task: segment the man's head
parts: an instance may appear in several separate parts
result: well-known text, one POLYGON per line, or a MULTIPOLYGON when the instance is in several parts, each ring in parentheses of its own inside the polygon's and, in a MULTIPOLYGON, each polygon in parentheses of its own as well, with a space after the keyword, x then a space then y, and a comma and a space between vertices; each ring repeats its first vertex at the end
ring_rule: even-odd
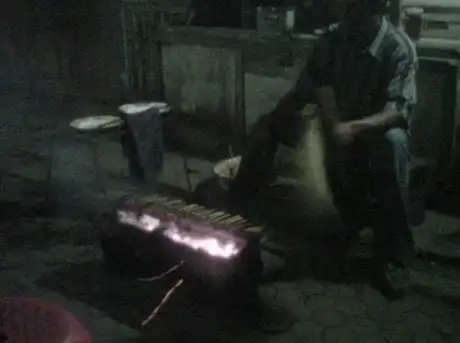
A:
POLYGON ((343 24, 348 28, 351 35, 356 36, 367 35, 380 24, 380 20, 386 12, 388 0, 338 0, 341 4, 342 9, 341 11, 343 24))
POLYGON ((387 6, 388 0, 339 0, 342 4, 342 9, 343 19, 346 21, 355 21, 370 17, 371 16, 382 16, 385 12, 387 6))

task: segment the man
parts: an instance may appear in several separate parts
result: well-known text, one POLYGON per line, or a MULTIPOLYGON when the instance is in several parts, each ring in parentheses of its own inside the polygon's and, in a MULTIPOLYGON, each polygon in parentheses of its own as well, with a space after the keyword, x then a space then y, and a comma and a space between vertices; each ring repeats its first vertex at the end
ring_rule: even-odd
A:
MULTIPOLYGON (((357 192, 367 180, 372 187, 374 202, 371 216, 374 223, 372 279, 373 284, 389 297, 398 297, 402 294, 392 278, 403 269, 404 246, 412 245, 412 236, 406 219, 405 208, 408 183, 408 131, 412 109, 416 101, 415 73, 417 68, 417 56, 413 45, 407 36, 384 18, 387 0, 344 0, 343 19, 340 24, 334 25, 319 39, 295 86, 280 102, 272 114, 272 126, 275 131, 284 116, 295 113, 314 97, 334 144, 334 156, 339 156, 332 163, 331 183, 337 192, 337 205, 343 212, 344 220, 350 225, 358 227, 360 218, 354 215, 364 207, 365 194, 357 192)), ((365 191, 370 190, 366 183, 365 191)))

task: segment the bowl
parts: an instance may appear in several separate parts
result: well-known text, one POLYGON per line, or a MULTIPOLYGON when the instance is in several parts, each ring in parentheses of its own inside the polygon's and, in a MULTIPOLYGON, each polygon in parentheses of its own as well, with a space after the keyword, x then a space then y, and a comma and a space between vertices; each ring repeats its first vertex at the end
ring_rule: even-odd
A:
POLYGON ((220 185, 223 189, 228 190, 230 182, 234 179, 239 169, 241 161, 241 156, 234 157, 219 161, 220 162, 216 163, 213 169, 215 175, 218 179, 220 185))
POLYGON ((138 102, 140 103, 135 103, 125 104, 119 107, 119 111, 127 115, 134 115, 145 112, 146 111, 151 109, 155 109, 160 114, 166 113, 170 111, 170 108, 167 103, 159 102, 138 102))

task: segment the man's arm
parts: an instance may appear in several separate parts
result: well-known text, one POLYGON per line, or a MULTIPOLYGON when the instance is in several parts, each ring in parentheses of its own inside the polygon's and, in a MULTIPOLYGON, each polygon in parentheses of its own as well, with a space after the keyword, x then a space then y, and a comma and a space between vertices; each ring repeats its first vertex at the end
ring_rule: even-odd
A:
POLYGON ((412 108, 417 101, 415 75, 417 67, 417 62, 415 58, 410 58, 407 53, 403 53, 399 50, 395 55, 395 64, 394 73, 388 87, 386 97, 386 105, 382 111, 366 118, 355 121, 352 123, 358 133, 380 130, 386 130, 404 123, 408 124, 410 119, 409 117, 412 108))
POLYGON ((292 114, 302 109, 309 102, 316 102, 321 107, 328 108, 333 107, 330 102, 334 99, 333 93, 331 85, 332 77, 330 70, 330 66, 333 55, 332 46, 330 42, 331 31, 319 38, 302 71, 295 85, 280 101, 273 112, 276 115, 287 115, 292 114))
POLYGON ((325 124, 332 129, 339 123, 339 118, 338 109, 335 97, 335 93, 332 86, 324 85, 316 89, 316 96, 317 104, 319 108, 320 112, 325 124))

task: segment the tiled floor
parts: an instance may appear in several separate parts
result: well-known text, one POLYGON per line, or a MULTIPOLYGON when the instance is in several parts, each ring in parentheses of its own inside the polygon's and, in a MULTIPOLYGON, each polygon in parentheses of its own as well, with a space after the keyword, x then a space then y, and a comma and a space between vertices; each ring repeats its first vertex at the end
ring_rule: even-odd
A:
POLYGON ((0 290, 2 294, 40 297, 61 304, 82 319, 92 333, 96 342, 134 342, 143 335, 157 342, 186 342, 192 337, 201 342, 322 342, 355 342, 430 343, 459 342, 460 332, 457 325, 460 319, 460 308, 458 303, 439 298, 437 293, 413 292, 400 302, 390 303, 375 291, 365 285, 359 284, 344 285, 318 281, 307 277, 294 282, 275 282, 261 286, 261 296, 268 305, 292 321, 290 330, 278 335, 266 335, 251 324, 249 312, 243 320, 233 320, 196 306, 189 294, 179 292, 150 325, 139 333, 140 324, 159 301, 173 280, 144 283, 129 277, 109 273, 102 263, 97 243, 97 233, 91 219, 62 218, 40 219, 17 218, 2 224, 7 249, 2 261, 0 290))
MULTIPOLYGON (((0 273, 0 294, 34 296, 60 303, 81 318, 93 334, 95 342, 137 342, 143 339, 147 342, 260 342, 327 343, 331 342, 450 343, 460 342, 460 269, 426 263, 414 272, 414 290, 401 302, 389 303, 377 292, 362 284, 340 284, 318 281, 309 277, 290 282, 275 282, 260 286, 261 299, 292 322, 289 330, 277 335, 268 335, 259 330, 247 313, 243 319, 231 320, 224 315, 207 310, 195 303, 185 287, 165 306, 165 310, 145 330, 140 330, 140 322, 147 317, 173 280, 155 283, 143 283, 133 278, 111 273, 102 265, 95 222, 92 217, 61 211, 52 218, 29 218, 23 214, 0 222, 2 254, 0 273)), ((55 141, 55 153, 61 153, 61 159, 53 159, 53 186, 61 195, 65 188, 82 190, 77 201, 86 202, 93 198, 104 199, 109 204, 128 188, 119 176, 126 173, 120 150, 116 143, 103 143, 103 168, 111 176, 107 185, 111 196, 102 198, 92 191, 91 179, 85 171, 91 170, 88 151, 85 147, 74 143, 70 136, 55 141)), ((43 188, 32 189, 46 175, 43 171, 47 158, 32 159, 26 155, 2 157, 2 169, 36 180, 27 183, 20 179, 3 179, 2 200, 34 193, 39 195, 43 188)), ((446 237, 459 231, 460 221, 454 218, 430 214, 426 224, 415 232, 419 245, 431 249, 440 235, 446 237)), ((72 113, 72 117, 97 110, 85 104, 56 102, 40 106, 23 106, 22 111, 41 111, 54 112, 54 119, 63 113, 72 113)), ((163 181, 186 189, 186 184, 181 157, 168 154, 163 181)), ((191 160, 191 167, 198 170, 192 175, 194 184, 211 174, 212 162, 191 160)), ((51 128, 64 129, 68 118, 59 118, 51 128)), ((48 144, 38 145, 34 149, 47 153, 48 144)), ((4 112, 15 107, 5 102, 4 112)), ((15 130, 7 129, 9 135, 15 130)))

